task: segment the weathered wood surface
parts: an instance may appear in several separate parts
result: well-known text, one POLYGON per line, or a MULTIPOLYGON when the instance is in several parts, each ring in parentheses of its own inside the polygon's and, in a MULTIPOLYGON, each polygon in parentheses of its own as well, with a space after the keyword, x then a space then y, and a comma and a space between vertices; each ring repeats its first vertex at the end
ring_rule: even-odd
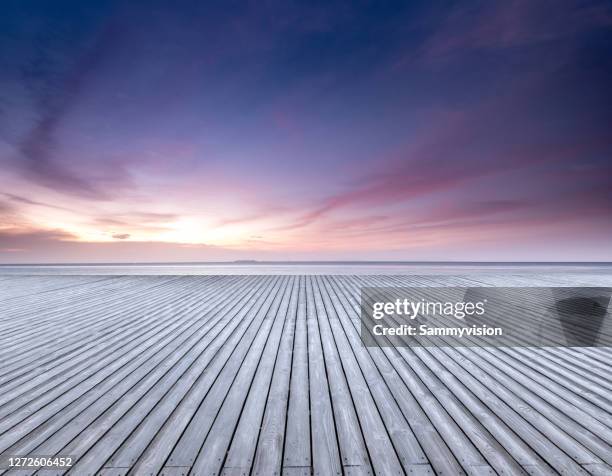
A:
MULTIPOLYGON (((359 291, 361 286, 549 286, 612 286, 612 277, 602 274, 494 275, 455 276, 0 276, 0 453, 7 455, 69 455, 77 458, 70 475, 205 475, 462 474, 612 474, 612 348, 363 348, 359 336, 359 291)), ((64 474, 57 470, 44 470, 36 474, 64 474)))

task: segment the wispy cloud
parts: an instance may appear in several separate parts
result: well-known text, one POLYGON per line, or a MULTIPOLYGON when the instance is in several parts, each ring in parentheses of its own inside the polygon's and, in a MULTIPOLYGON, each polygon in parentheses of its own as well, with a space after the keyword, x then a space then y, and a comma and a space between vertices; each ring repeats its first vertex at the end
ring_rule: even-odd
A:
MULTIPOLYGON (((32 80, 31 65, 27 65, 28 70, 22 72, 22 80, 30 89, 36 105, 34 124, 16 146, 19 156, 15 157, 13 163, 27 178, 38 184, 60 192, 80 196, 87 199, 106 200, 111 196, 108 191, 109 185, 116 189, 124 181, 129 180, 124 171, 114 163, 112 168, 105 168, 99 161, 94 164, 90 173, 85 174, 76 172, 79 168, 64 159, 65 154, 58 133, 65 119, 87 92, 89 82, 93 79, 96 72, 113 53, 117 47, 117 42, 121 32, 116 23, 109 20, 84 48, 73 63, 65 60, 57 72, 49 73, 53 81, 47 83, 39 81, 40 73, 32 80), (102 175, 93 171, 103 169, 102 175)), ((64 51, 56 51, 47 45, 42 44, 37 47, 42 52, 42 58, 37 58, 43 65, 48 58, 62 57, 64 51)))
POLYGON ((472 49, 485 49, 490 50, 528 45, 563 38, 596 28, 612 26, 612 7, 604 4, 591 4, 577 0, 564 0, 553 2, 535 2, 528 0, 515 0, 506 2, 485 2, 476 5, 467 2, 456 5, 449 13, 446 19, 428 40, 423 49, 424 57, 437 58, 472 49))
POLYGON ((73 212, 74 210, 66 207, 55 205, 50 203, 46 203, 38 200, 33 200, 29 198, 13 194, 7 193, 2 194, 9 200, 15 203, 35 206, 40 207, 50 208, 64 211, 73 212))
POLYGON ((130 238, 134 232, 144 232, 148 234, 165 232, 171 229, 169 225, 179 219, 180 215, 169 213, 163 213, 134 211, 104 216, 99 216, 94 218, 92 222, 95 227, 100 227, 114 230, 118 229, 125 230, 120 232, 112 231, 111 235, 113 238, 126 239, 130 238))
POLYGON ((76 240, 76 236, 68 232, 61 230, 44 230, 32 228, 33 229, 19 229, 10 228, 6 229, 0 229, 0 248, 5 249, 40 249, 48 245, 63 241, 71 241, 76 240))

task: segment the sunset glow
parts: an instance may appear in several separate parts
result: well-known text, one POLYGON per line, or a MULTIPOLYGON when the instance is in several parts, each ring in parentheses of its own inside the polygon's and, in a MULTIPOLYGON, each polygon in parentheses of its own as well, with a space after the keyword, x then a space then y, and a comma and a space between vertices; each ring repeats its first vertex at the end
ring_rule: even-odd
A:
POLYGON ((0 262, 232 260, 236 259, 469 260, 612 260, 612 120, 612 10, 607 3, 561 1, 553 14, 530 1, 433 6, 428 2, 387 6, 354 7, 340 3, 322 6, 257 3, 243 9, 194 3, 177 11, 169 1, 147 8, 112 2, 67 2, 34 9, 18 2, 3 11, 0 47, 0 262))

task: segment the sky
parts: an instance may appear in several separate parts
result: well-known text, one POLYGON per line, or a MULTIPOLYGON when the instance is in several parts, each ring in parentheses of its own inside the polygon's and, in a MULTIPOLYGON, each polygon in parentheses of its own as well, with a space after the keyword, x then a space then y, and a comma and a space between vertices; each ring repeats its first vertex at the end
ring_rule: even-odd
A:
POLYGON ((269 260, 612 261, 612 2, 568 0, 487 2, 285 1, 222 2, 182 1, 55 1, 9 0, 2 3, 0 19, 0 263, 215 261, 246 259, 269 260))

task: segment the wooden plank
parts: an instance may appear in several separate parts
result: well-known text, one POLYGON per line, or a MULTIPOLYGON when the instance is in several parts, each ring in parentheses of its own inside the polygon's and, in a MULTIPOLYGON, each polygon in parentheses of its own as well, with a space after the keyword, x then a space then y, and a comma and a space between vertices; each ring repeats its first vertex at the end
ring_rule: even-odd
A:
MULTIPOLYGON (((439 474, 464 474, 464 471, 458 461, 432 423, 419 403, 402 380, 387 355, 379 348, 368 348, 367 350, 374 364, 393 395, 411 429, 414 433, 423 449, 428 459, 439 474)), ((332 279, 340 295, 344 297, 348 309, 352 308, 354 315, 358 315, 359 306, 354 294, 347 290, 347 282, 334 276, 332 279)), ((359 332, 357 320, 353 318, 350 323, 354 328, 355 333, 359 332)))
MULTIPOLYGON (((352 467, 351 471, 357 471, 357 468, 366 468, 371 471, 369 457, 345 375, 338 352, 332 339, 327 315, 319 293, 317 292, 314 277, 308 276, 307 291, 314 306, 325 364, 327 378, 331 395, 332 406, 339 445, 342 464, 345 471, 349 471, 348 467, 352 467)), ((318 438, 317 434, 313 430, 313 438, 318 438)))
MULTIPOLYGON (((193 464, 193 470, 196 474, 207 475, 215 475, 219 473, 225 461, 232 439, 237 437, 237 430, 240 418, 246 407, 248 421, 243 427, 244 432, 248 426, 250 435, 246 437, 244 441, 240 439, 238 445, 244 447, 248 446, 254 448, 257 436, 253 432, 254 428, 258 433, 261 422, 257 422, 259 415, 258 409, 250 406, 255 399, 248 400, 247 398, 254 383, 259 383, 257 391, 267 394, 269 383, 266 378, 266 373, 257 373, 261 369, 265 370, 272 365, 277 353, 281 335, 286 318, 286 311, 290 295, 290 289, 289 282, 285 281, 284 286, 280 293, 281 299, 276 302, 265 317, 261 332, 257 335, 231 386, 227 395, 193 464), (257 379, 258 375, 263 375, 262 379, 257 379)), ((249 468, 253 459, 245 455, 246 462, 238 466, 244 470, 248 463, 249 468)))
MULTIPOLYGON (((141 287, 133 291, 133 304, 138 311, 134 313, 130 305, 130 296, 123 295, 117 295, 114 303, 110 299, 92 304, 88 302, 84 304, 88 307, 74 305, 68 310, 64 307, 51 310, 53 319, 48 323, 42 326, 39 322, 32 324, 34 328, 27 331, 23 337, 27 349, 21 349, 15 346, 10 348, 14 355, 10 358, 3 359, 6 368, 12 363, 12 371, 18 370, 17 375, 22 375, 24 366, 39 365, 41 361, 48 362, 62 355, 66 355, 73 348, 78 349, 88 342, 97 339, 101 331, 111 330, 113 322, 125 323, 142 315, 144 310, 154 303, 161 307, 169 307, 172 301, 162 302, 155 298, 162 294, 168 289, 180 292, 181 287, 177 288, 170 283, 162 283, 158 285, 150 286, 146 289, 141 287), (144 295, 149 294, 153 299, 143 302, 144 295)), ((5 374, 0 381, 4 382, 14 378, 14 374, 9 377, 5 374)))
MULTIPOLYGON (((48 391, 38 397, 21 408, 18 407, 19 400, 14 401, 18 411, 6 405, 2 407, 4 411, 10 410, 10 415, 0 423, 0 429, 10 427, 20 422, 23 416, 31 415, 39 409, 44 407, 46 413, 57 407, 61 401, 68 401, 72 395, 79 396, 81 388, 89 389, 95 386, 106 375, 114 369, 121 367, 123 361, 117 358, 123 354, 116 352, 103 359, 95 359, 88 367, 86 372, 82 372, 55 386, 52 391, 48 391), (47 404, 52 401, 52 405, 47 404)), ((161 328, 153 326, 142 334, 148 341, 142 341, 141 345, 147 345, 162 336, 161 328)), ((162 326, 170 331, 173 325, 181 325, 180 319, 169 320, 162 314, 159 318, 162 326)), ((126 346, 125 353, 122 358, 127 361, 133 356, 139 355, 143 348, 126 346)), ((19 430, 28 425, 21 423, 19 430)))
MULTIPOLYGON (((434 276, 206 276, 127 277, 73 276, 1 277, 0 345, 0 391, 0 451, 22 454, 73 454, 78 458, 71 474, 125 475, 130 474, 238 474, 242 475, 379 474, 612 474, 612 399, 612 349, 604 348, 365 348, 360 342, 360 286, 538 286, 612 285, 608 275, 530 274, 511 273, 434 276)), ((62 474, 66 471, 40 470, 38 475, 62 474)), ((521 316, 510 316, 513 325, 521 316)))
MULTIPOLYGON (((386 347, 381 350, 387 354, 392 364, 405 383, 429 417, 461 463, 466 472, 472 473, 475 469, 487 465, 486 461, 476 444, 486 444, 489 440, 488 436, 469 413, 459 411, 457 403, 446 397, 441 401, 428 385, 428 379, 436 379, 432 374, 425 374, 420 369, 418 360, 404 348, 398 347, 386 347), (467 435, 462 429, 461 424, 467 425, 476 433, 467 435), (452 415, 447 411, 446 404, 449 404, 452 415), (454 416, 461 418, 459 422, 455 421, 454 416), (477 438, 475 445, 473 438, 477 438)), ((436 385, 435 390, 441 389, 441 385, 436 385)))
MULTIPOLYGON (((240 344, 231 355, 219 373, 206 397, 199 406, 175 445, 166 462, 166 466, 193 466, 205 440, 216 420, 217 416, 227 397, 231 388, 242 368, 243 363, 247 362, 247 355, 255 356, 263 344, 274 322, 273 318, 283 296, 283 290, 286 279, 281 280, 277 278, 273 290, 263 296, 263 301, 249 319, 252 323, 240 344)), ((252 367, 245 366, 242 375, 241 381, 246 378, 245 374, 257 364, 258 358, 253 362, 248 362, 252 367)), ((234 390, 234 399, 237 393, 243 389, 234 390)))
MULTIPOLYGON (((295 343, 296 322, 298 317, 304 321, 303 306, 300 313, 299 304, 299 295, 303 278, 297 276, 288 311, 288 318, 283 331, 277 359, 274 366, 273 375, 267 400, 264 415, 252 465, 251 474, 262 476, 267 475, 280 475, 282 466, 289 400, 289 394, 292 368, 293 354, 295 343)), ((224 466, 229 467, 232 460, 231 448, 224 466)), ((306 388, 307 382, 302 382, 302 387, 306 388)), ((239 427, 236 434, 240 434, 239 427)), ((245 417, 243 412, 241 420, 245 417)), ((239 463, 239 467, 245 463, 239 463)))
POLYGON ((278 312, 284 321, 278 333, 270 335, 247 396, 223 465, 223 471, 230 471, 240 470, 248 473, 253 465, 257 444, 265 445, 265 457, 259 461, 266 471, 260 474, 270 474, 279 469, 282 458, 283 439, 284 435, 289 376, 291 365, 291 352, 295 322, 295 309, 297 297, 297 277, 292 277, 292 282, 288 285, 289 299, 284 299, 278 312), (264 422, 264 411, 266 411, 266 418, 264 422))
POLYGON ((592 476, 610 476, 612 473, 612 466, 607 464, 588 464, 583 466, 585 470, 589 472, 592 476))
MULTIPOLYGON (((513 402, 513 408, 525 409, 525 413, 532 421, 535 417, 539 428, 546 432, 554 440, 563 447, 565 446, 568 454, 573 455, 577 462, 593 462, 593 458, 598 461, 594 454, 567 437, 564 431, 549 423, 538 414, 526 409, 524 403, 517 402, 513 402)), ((567 421, 563 414, 559 414, 563 425, 563 429, 576 434, 580 440, 588 443, 590 447, 597 451, 601 455, 610 455, 609 445, 607 445, 601 440, 585 431, 580 431, 576 432, 577 427, 577 423, 567 421)), ((478 352, 482 349, 468 349, 460 348, 453 351, 471 355, 472 352, 478 352)), ((452 361, 461 363, 474 361, 474 357, 469 357, 461 359, 453 356, 452 361)), ((503 378, 504 373, 500 372, 495 369, 490 373, 498 378, 503 378)), ((565 458, 562 454, 560 458, 550 458, 557 464, 561 464, 565 458)), ((490 383, 489 387, 495 391, 500 390, 499 384, 490 383)), ((524 391, 520 393, 524 399, 529 393, 524 391)), ((487 374, 478 374, 479 379, 484 379, 487 374)), ((555 451, 547 451, 551 457, 555 451)), ((509 384, 509 388, 514 388, 515 384, 509 384)), ((451 352, 451 349, 444 349, 446 353, 451 352)), ((538 407, 538 402, 530 402, 538 407)), ((517 426, 520 430, 523 427, 517 426)), ((579 471, 575 467, 574 471, 579 471)))
MULTIPOLYGON (((167 333, 168 337, 161 347, 162 351, 155 351, 151 354, 141 353, 137 359, 130 362, 129 366, 124 366, 122 372, 114 374, 105 381, 108 391, 99 386, 77 400, 47 421, 35 434, 35 438, 31 437, 21 440, 18 446, 11 449, 19 454, 36 445, 47 435, 61 427, 61 431, 45 442, 43 446, 38 446, 39 450, 44 449, 46 454, 51 454, 62 449, 62 441, 66 442, 75 436, 79 434, 78 445, 84 445, 93 439, 86 437, 87 433, 82 431, 83 426, 94 420, 119 397, 122 393, 131 388, 135 383, 125 376, 132 375, 143 389, 147 379, 154 382, 158 379, 146 369, 158 368, 163 371, 172 363, 172 359, 179 362, 181 353, 176 351, 185 343, 187 338, 198 341, 203 334, 196 334, 197 328, 191 336, 187 333, 167 333), (73 420, 69 426, 65 423, 72 415, 78 416, 77 420, 73 420), (141 372, 131 371, 130 367, 141 372), (146 378, 143 382, 143 374, 146 378)), ((199 333, 205 333, 210 328, 210 324, 204 319, 199 328, 199 333)), ((103 419, 93 428, 97 431, 103 431, 105 427, 103 419)), ((79 455, 78 447, 68 447, 70 454, 79 455)), ((139 394, 136 387, 130 394, 130 398, 137 398, 139 394)), ((156 338, 162 338, 164 333, 158 332, 156 338)), ((183 326, 189 325, 191 321, 182 321, 183 326)), ((192 322, 198 322, 197 316, 192 322)), ((181 352, 187 352, 184 347, 181 352)), ((110 415, 107 411, 105 418, 110 415)))
MULTIPOLYGON (((305 276, 300 276, 295 335, 293 351, 293 359, 291 373, 288 412, 286 419, 286 432, 284 440, 284 456, 282 464, 285 467, 311 467, 311 446, 310 409, 308 355, 308 337, 306 315, 306 280, 305 276)), ((265 452, 263 448, 257 451, 265 452)))
MULTIPOLYGON (((532 349, 520 349, 529 353, 521 355, 513 348, 491 349, 490 353, 513 368, 520 369, 520 373, 525 375, 533 382, 546 382, 546 388, 542 387, 544 392, 557 394, 557 397, 547 397, 556 404, 563 405, 566 399, 570 402, 574 408, 578 408, 596 418, 601 415, 602 408, 609 413, 612 409, 612 404, 592 392, 598 390, 593 387, 585 389, 584 387, 568 386, 565 380, 555 376, 559 373, 540 368, 541 357, 532 349)), ((481 339, 475 337, 468 337, 467 339, 476 343, 481 339)), ((486 348, 481 348, 478 352, 488 352, 486 348)))
POLYGON ((324 475, 342 475, 342 467, 338 439, 331 398, 331 391, 328 379, 313 296, 311 279, 306 277, 306 309, 309 371, 311 444, 313 472, 315 476, 324 475))
MULTIPOLYGON (((518 433, 553 461, 556 468, 563 472, 570 471, 579 475, 582 469, 564 453, 551 443, 540 433, 534 431, 527 421, 521 418, 517 420, 516 415, 508 405, 500 408, 499 401, 495 400, 491 403, 492 396, 490 391, 480 385, 479 381, 466 376, 464 372, 454 365, 455 358, 448 358, 441 353, 441 349, 423 348, 412 349, 425 364, 429 366, 436 375, 444 381, 446 387, 465 402, 472 413, 480 419, 495 436, 498 441, 504 444, 521 465, 535 465, 541 467, 543 462, 520 440, 513 436, 514 431, 518 433), (495 413, 488 409, 481 401, 487 402, 491 406, 501 415, 501 419, 509 422, 512 426, 513 430, 500 420, 495 413), (470 384, 470 390, 462 384, 459 379, 467 379, 470 384), (431 359, 428 354, 438 357, 439 362, 431 359), (477 391, 479 399, 473 398, 472 393, 477 391), (450 367, 455 373, 450 372, 445 368, 450 367)), ((569 453, 573 455, 580 454, 575 459, 579 462, 597 462, 601 461, 583 447, 572 440, 565 438, 561 442, 569 444, 560 446, 569 453)), ((564 434, 554 427, 548 436, 554 438, 564 434)), ((514 402, 517 407, 521 409, 521 403, 514 402)), ((443 348, 449 352, 452 350, 443 348)))
MULTIPOLYGON (((33 400, 22 407, 18 399, 11 402, 12 406, 17 407, 18 411, 13 411, 0 422, 0 432, 5 429, 14 428, 10 435, 16 440, 20 434, 26 433, 50 417, 60 408, 75 400, 87 390, 94 387, 116 369, 122 367, 122 361, 117 359, 120 355, 111 355, 106 359, 99 360, 88 367, 89 374, 75 376, 33 400), (42 412, 36 411, 43 408, 42 412), (77 382, 81 383, 75 386, 77 382)), ((142 349, 138 348, 127 349, 123 359, 128 360, 139 355, 142 349)), ((157 337, 150 337, 149 340, 154 339, 157 337)), ((6 410, 7 406, 2 409, 6 410)))
MULTIPOLYGON (((374 470, 378 474, 403 474, 403 469, 395 447, 394 442, 398 444, 416 442, 410 431, 403 431, 402 442, 390 438, 387 427, 381 416, 381 407, 383 412, 388 408, 384 400, 391 395, 380 396, 378 406, 372 393, 377 387, 372 380, 368 383, 346 336, 338 316, 338 311, 334 306, 322 277, 315 277, 315 282, 318 294, 320 294, 330 326, 322 326, 329 331, 327 338, 333 340, 340 357, 351 395, 358 417, 360 426, 374 470)), ((410 459, 409 463, 424 463, 425 459, 417 444, 415 450, 410 445, 404 457, 410 459)), ((397 421, 392 418, 387 422, 397 430, 397 421)), ((394 418, 398 418, 401 412, 396 412, 394 418)), ((377 381, 379 376, 373 376, 377 381)))
POLYGON ((282 476, 311 476, 311 466, 284 466, 282 470, 282 476))
POLYGON ((72 375, 82 374, 83 369, 87 369, 90 364, 89 360, 93 357, 98 360, 107 355, 112 355, 115 349, 149 328, 155 323, 160 321, 154 317, 159 315, 161 320, 167 320, 164 309, 170 309, 174 312, 180 310, 188 296, 174 289, 163 306, 156 305, 154 301, 151 307, 137 306, 138 311, 133 319, 125 318, 118 327, 108 326, 104 333, 93 335, 89 341, 83 338, 83 343, 73 352, 64 352, 54 355, 42 360, 35 372, 28 372, 12 379, 3 386, 3 391, 0 396, 0 405, 10 400, 15 399, 18 395, 26 393, 30 399, 46 392, 51 388, 56 387, 72 375))
MULTIPOLYGON (((340 327, 335 331, 336 335, 345 338, 358 363, 367 387, 372 394, 373 399, 369 404, 378 409, 385 425, 388 435, 392 440, 402 464, 406 470, 414 466, 425 465, 428 461, 420 445, 407 420, 404 416, 392 392, 376 366, 371 356, 363 345, 351 319, 351 311, 353 319, 359 317, 350 306, 345 297, 334 285, 330 277, 322 277, 321 279, 330 302, 330 306, 338 316, 340 327)), ((337 323, 333 319, 332 324, 337 323)))
MULTIPOLYGON (((214 369, 223 365, 225 361, 219 349, 233 350, 244 329, 251 323, 243 317, 250 309, 250 305, 243 307, 245 301, 228 299, 222 309, 213 312, 220 317, 220 327, 214 332, 207 333, 206 337, 196 335, 188 355, 178 360, 175 366, 162 376, 136 406, 130 397, 123 406, 131 409, 127 412, 118 408, 116 412, 120 418, 117 423, 112 424, 111 430, 91 448, 83 459, 83 466, 102 466, 107 460, 108 467, 136 465, 139 457, 152 440, 159 434, 163 426, 181 421, 181 410, 194 408, 189 402, 195 397, 199 400, 202 396, 200 392, 216 375, 214 369), (180 406, 184 399, 186 405, 180 406), (170 414, 173 418, 169 422, 170 414)), ((171 448, 166 448, 157 454, 153 461, 146 458, 139 464, 157 464, 161 467, 171 448)), ((257 289, 247 289, 247 298, 257 289)), ((255 293, 256 297, 266 293, 255 293)), ((81 450, 70 449, 73 453, 81 450)))

